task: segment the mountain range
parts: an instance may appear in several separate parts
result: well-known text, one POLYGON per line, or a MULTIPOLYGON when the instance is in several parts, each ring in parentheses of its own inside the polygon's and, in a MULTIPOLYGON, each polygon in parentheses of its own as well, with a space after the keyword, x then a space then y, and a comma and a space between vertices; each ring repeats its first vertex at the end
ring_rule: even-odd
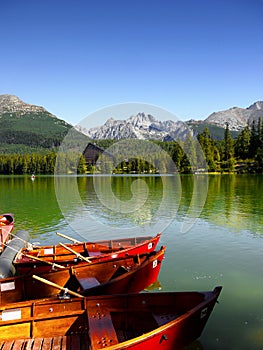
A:
POLYGON ((161 121, 157 120, 154 116, 141 112, 134 116, 132 116, 125 120, 115 120, 112 118, 108 119, 105 124, 99 127, 89 129, 86 134, 92 139, 141 139, 146 140, 155 139, 159 140, 168 141, 179 137, 183 137, 188 131, 186 124, 180 121, 171 121, 173 120, 161 121))
POLYGON ((234 107, 227 110, 216 112, 213 113, 204 120, 190 120, 185 122, 168 120, 164 121, 159 121, 153 116, 142 112, 125 120, 116 120, 112 118, 108 119, 104 125, 89 129, 86 133, 91 139, 125 139, 129 138, 146 139, 156 139, 166 141, 172 139, 176 140, 178 137, 183 138, 186 133, 190 130, 196 134, 203 131, 206 126, 209 129, 211 134, 214 139, 222 139, 224 135, 224 131, 227 123, 234 137, 249 124, 251 125, 253 120, 257 120, 260 116, 263 117, 263 101, 259 101, 247 108, 242 108, 234 107))
MULTIPOLYGON (((193 133, 201 132, 205 127, 209 128, 211 134, 214 139, 222 139, 227 122, 233 136, 239 133, 244 127, 260 117, 263 117, 263 101, 259 101, 246 108, 233 107, 227 110, 215 112, 210 115, 204 120, 190 120, 185 122, 168 120, 162 121, 157 120, 153 115, 147 114, 143 111, 124 120, 117 120, 110 118, 101 126, 94 128, 86 129, 85 134, 92 139, 127 139, 127 138, 168 140, 182 138, 191 129, 193 133)), ((6 94, 0 96, 0 152, 4 149, 2 144, 16 147, 13 145, 24 145, 28 147, 37 147, 50 148, 58 146, 63 138, 72 127, 69 123, 55 116, 42 107, 25 103, 16 96, 6 94)))

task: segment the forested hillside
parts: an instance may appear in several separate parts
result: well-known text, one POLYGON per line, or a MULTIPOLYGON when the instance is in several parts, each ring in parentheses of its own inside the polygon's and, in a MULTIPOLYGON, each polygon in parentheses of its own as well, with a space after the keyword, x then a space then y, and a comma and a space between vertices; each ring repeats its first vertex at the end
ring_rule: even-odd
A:
MULTIPOLYGON (((204 122, 194 122, 188 121, 187 124, 194 132, 197 135, 201 133, 206 129, 208 129, 211 136, 215 141, 220 141, 224 139, 225 128, 221 127, 211 124, 204 122)), ((236 138, 238 136, 239 132, 234 130, 230 130, 230 133, 232 138, 236 138)))
POLYGON ((44 149, 50 149, 58 147, 71 126, 64 121, 57 118, 53 118, 49 114, 44 112, 32 113, 29 112, 21 117, 18 113, 5 113, 0 116, 0 147, 1 153, 16 153, 19 149, 19 153, 31 153, 37 151, 41 152, 44 149))

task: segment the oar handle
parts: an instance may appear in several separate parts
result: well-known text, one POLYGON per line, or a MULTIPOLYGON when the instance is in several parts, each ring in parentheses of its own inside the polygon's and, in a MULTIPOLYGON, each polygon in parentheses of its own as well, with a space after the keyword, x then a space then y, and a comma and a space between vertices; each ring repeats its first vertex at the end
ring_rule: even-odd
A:
POLYGON ((57 235, 67 239, 73 242, 74 243, 83 243, 79 241, 64 234, 57 232, 56 233, 57 235))
POLYGON ((74 254, 81 259, 89 263, 91 263, 91 260, 85 257, 79 253, 77 252, 73 249, 67 246, 60 242, 59 243, 60 245, 74 254))
POLYGON ((70 290, 67 288, 61 286, 55 283, 43 278, 36 275, 32 275, 33 278, 51 286, 60 290, 61 290, 65 291, 74 296, 84 298, 84 296, 80 294, 70 290))
POLYGON ((49 261, 47 261, 43 259, 33 256, 34 255, 25 254, 25 256, 31 259, 32 259, 48 264, 52 265, 52 266, 64 269, 66 267, 49 261))

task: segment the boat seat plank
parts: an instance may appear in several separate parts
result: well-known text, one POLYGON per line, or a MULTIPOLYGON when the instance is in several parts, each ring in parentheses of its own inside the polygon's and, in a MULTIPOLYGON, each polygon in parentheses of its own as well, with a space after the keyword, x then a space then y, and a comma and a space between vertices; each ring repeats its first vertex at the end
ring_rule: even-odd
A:
POLYGON ((158 325, 159 326, 161 326, 179 317, 180 316, 174 313, 170 313, 154 314, 154 313, 152 314, 154 318, 158 325))
POLYGON ((102 254, 100 251, 89 251, 88 249, 87 253, 88 251, 88 256, 90 257, 94 257, 98 256, 102 254))
POLYGON ((100 285, 100 282, 94 277, 78 277, 76 276, 78 282, 83 290, 87 290, 96 286, 100 285))
POLYGON ((104 308, 99 307, 95 307, 88 310, 88 316, 90 335, 91 346, 97 349, 104 348, 108 346, 112 346, 119 343, 115 329, 113 325, 111 316, 108 310, 104 308))

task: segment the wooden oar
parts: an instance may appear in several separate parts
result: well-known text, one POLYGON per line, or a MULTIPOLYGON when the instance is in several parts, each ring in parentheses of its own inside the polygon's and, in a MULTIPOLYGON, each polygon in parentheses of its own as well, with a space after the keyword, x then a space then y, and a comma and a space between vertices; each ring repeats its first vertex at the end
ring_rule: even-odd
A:
MULTIPOLYGON (((49 261, 47 261, 43 259, 27 254, 26 254, 22 252, 23 255, 27 257, 44 263, 49 264, 55 267, 62 268, 64 269, 66 267, 49 261)), ((17 253, 21 253, 21 251, 14 248, 10 246, 5 243, 3 243, 5 246, 14 251, 17 253)))
POLYGON ((84 243, 82 242, 81 242, 64 234, 57 232, 56 233, 56 234, 73 242, 74 243, 84 243))
POLYGON ((67 288, 61 286, 55 283, 45 279, 36 275, 32 275, 33 278, 39 280, 39 281, 49 285, 60 290, 62 290, 74 296, 84 298, 84 296, 80 294, 70 290, 67 288))
POLYGON ((91 260, 85 257, 71 248, 72 247, 69 247, 60 242, 59 243, 60 245, 74 254, 79 258, 89 263, 91 263, 91 260))
POLYGON ((27 254, 23 254, 27 257, 44 263, 49 264, 55 267, 62 268, 64 269, 66 267, 52 262, 51 261, 47 261, 43 259, 27 254))

